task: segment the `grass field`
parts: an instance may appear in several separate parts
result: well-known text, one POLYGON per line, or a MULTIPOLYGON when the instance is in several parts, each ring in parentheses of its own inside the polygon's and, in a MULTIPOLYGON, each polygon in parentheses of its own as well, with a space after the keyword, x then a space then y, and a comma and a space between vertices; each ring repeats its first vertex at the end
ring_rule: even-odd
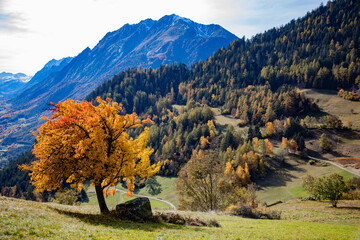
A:
POLYGON ((316 166, 310 165, 305 161, 295 156, 289 156, 279 169, 273 171, 268 174, 265 179, 257 181, 257 186, 260 188, 257 192, 257 196, 261 203, 265 203, 270 204, 279 201, 285 202, 298 197, 302 197, 310 195, 302 189, 302 180, 306 175, 310 175, 318 177, 328 175, 333 173, 337 173, 341 175, 346 179, 352 177, 353 175, 332 165, 324 166, 316 166))
POLYGON ((307 98, 312 98, 319 106, 323 111, 328 113, 332 115, 338 116, 340 120, 344 123, 348 120, 352 121, 354 129, 360 130, 360 116, 359 118, 360 110, 360 102, 357 102, 346 100, 338 96, 336 91, 329 90, 311 89, 305 89, 301 91, 303 92, 307 98))
POLYGON ((139 223, 120 220, 112 216, 100 216, 95 209, 90 206, 65 206, 52 203, 41 203, 8 198, 0 197, 0 239, 7 239, 121 239, 241 239, 360 239, 359 207, 347 206, 348 202, 340 202, 338 210, 326 207, 330 203, 305 202, 295 205, 290 203, 283 207, 284 220, 260 220, 248 219, 234 216, 220 215, 213 213, 202 213, 180 212, 186 216, 199 217, 204 220, 215 219, 221 224, 220 228, 184 226, 162 223, 139 223))
MULTIPOLYGON (((156 179, 161 185, 162 189, 161 193, 153 196, 149 193, 145 187, 135 191, 136 194, 155 197, 164 200, 169 201, 177 207, 178 205, 178 195, 175 188, 176 184, 176 177, 165 177, 157 176, 156 179)), ((109 196, 105 199, 109 208, 114 209, 117 204, 133 199, 134 197, 129 198, 123 193, 117 192, 115 196, 109 196)), ((169 205, 163 202, 152 199, 150 199, 151 205, 153 209, 164 210, 172 210, 173 208, 169 205)), ((90 196, 89 201, 87 204, 93 206, 99 206, 95 194, 95 188, 89 187, 87 191, 88 196, 90 196)), ((117 187, 118 189, 127 191, 128 190, 119 185, 117 187)))

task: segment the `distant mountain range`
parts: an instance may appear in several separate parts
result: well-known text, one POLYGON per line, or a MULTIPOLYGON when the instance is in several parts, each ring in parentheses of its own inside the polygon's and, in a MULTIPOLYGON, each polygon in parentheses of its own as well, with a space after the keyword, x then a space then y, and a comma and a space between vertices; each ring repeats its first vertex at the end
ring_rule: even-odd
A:
POLYGON ((163 64, 169 64, 175 62, 184 63, 189 66, 197 61, 204 60, 220 48, 228 46, 237 37, 217 24, 204 25, 176 15, 167 15, 158 20, 147 19, 133 25, 127 24, 118 30, 106 34, 93 49, 87 48, 74 58, 66 58, 58 61, 52 60, 41 70, 35 75, 21 93, 7 101, 7 113, 0 117, 0 129, 3 136, 0 140, 3 147, 20 142, 26 147, 31 146, 33 139, 28 133, 30 129, 35 128, 39 121, 37 120, 46 108, 48 102, 57 102, 68 98, 82 100, 97 86, 121 71, 130 68, 156 68, 163 64), (24 121, 20 128, 18 124, 19 118, 24 121))
POLYGON ((0 101, 8 99, 18 94, 24 88, 27 83, 31 78, 31 76, 27 76, 26 74, 22 73, 13 74, 11 73, 4 72, 0 73, 0 101))

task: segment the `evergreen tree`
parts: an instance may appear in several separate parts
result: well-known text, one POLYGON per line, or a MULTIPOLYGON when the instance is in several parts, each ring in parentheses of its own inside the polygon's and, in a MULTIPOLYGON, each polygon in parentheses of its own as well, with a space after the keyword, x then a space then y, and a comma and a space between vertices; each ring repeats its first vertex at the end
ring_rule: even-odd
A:
POLYGON ((247 139, 248 141, 253 139, 255 136, 254 131, 251 125, 248 130, 247 139))

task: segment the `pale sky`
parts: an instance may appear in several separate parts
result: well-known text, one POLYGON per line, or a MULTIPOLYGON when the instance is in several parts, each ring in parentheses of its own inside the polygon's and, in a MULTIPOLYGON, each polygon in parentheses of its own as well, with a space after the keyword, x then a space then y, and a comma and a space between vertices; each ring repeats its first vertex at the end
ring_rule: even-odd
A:
POLYGON ((33 75, 45 65, 49 60, 78 55, 81 51, 87 47, 93 48, 107 32, 115 31, 127 23, 134 24, 142 20, 149 18, 156 20, 165 15, 176 14, 202 24, 218 24, 239 37, 251 38, 255 34, 263 32, 271 28, 283 25, 293 19, 304 16, 307 12, 317 8, 323 1, 317 0, 176 0, 48 0, 0 0, 0 72, 23 73, 33 75))

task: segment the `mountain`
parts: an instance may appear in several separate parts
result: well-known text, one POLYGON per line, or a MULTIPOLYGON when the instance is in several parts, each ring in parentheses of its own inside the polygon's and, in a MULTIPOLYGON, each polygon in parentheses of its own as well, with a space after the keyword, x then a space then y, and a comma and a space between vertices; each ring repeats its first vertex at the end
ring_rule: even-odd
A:
POLYGON ((220 48, 225 47, 237 37, 218 25, 204 25, 176 15, 167 15, 157 21, 150 19, 143 20, 137 24, 127 24, 118 30, 106 34, 93 49, 87 48, 74 58, 65 60, 60 64, 49 63, 33 77, 28 88, 7 102, 6 114, 0 117, 1 144, 0 149, 21 141, 22 146, 31 146, 33 138, 29 133, 29 129, 34 129, 40 122, 40 115, 45 115, 44 110, 49 102, 56 102, 69 98, 81 100, 96 87, 122 70, 135 67, 148 68, 156 68, 163 64, 169 64, 175 62, 182 62, 189 66, 197 61, 204 60, 220 48), (24 121, 19 125, 18 120, 24 121))
POLYGON ((190 65, 200 60, 204 60, 218 49, 227 45, 238 38, 218 25, 202 25, 176 15, 169 15, 162 18, 157 21, 150 19, 145 20, 133 25, 127 24, 118 30, 107 34, 93 49, 87 48, 77 56, 59 72, 48 77, 44 81, 39 84, 35 85, 30 89, 12 100, 13 108, 18 109, 30 109, 26 112, 30 115, 40 112, 47 102, 57 102, 67 98, 82 99, 103 81, 111 77, 119 71, 134 67, 151 68, 156 68, 163 64, 168 64, 174 62, 180 62, 190 65))
POLYGON ((44 67, 33 76, 29 82, 28 86, 33 86, 36 84, 41 82, 47 78, 52 74, 56 73, 62 70, 66 65, 70 63, 73 58, 72 57, 69 57, 58 60, 54 59, 53 59, 46 63, 44 67))
POLYGON ((27 74, 19 73, 15 74, 3 72, 1 73, 0 74, 0 101, 8 99, 19 93, 29 81, 32 77, 25 75, 27 74))
MULTIPOLYGON (((223 111, 241 119, 246 123, 258 124, 267 121, 267 111, 281 106, 260 106, 266 102, 256 104, 254 108, 248 104, 248 100, 244 95, 244 88, 250 85, 267 85, 274 91, 286 84, 300 87, 326 89, 360 89, 360 27, 358 23, 360 8, 360 1, 338 0, 323 5, 301 18, 291 21, 282 27, 270 29, 249 39, 244 38, 233 41, 227 48, 220 49, 205 61, 200 61, 192 65, 191 69, 182 71, 171 66, 164 67, 161 71, 167 74, 150 77, 142 77, 152 73, 145 73, 140 69, 135 73, 122 72, 97 88, 86 99, 93 100, 98 96, 105 97, 110 95, 123 104, 128 111, 136 110, 139 115, 143 112, 138 109, 146 111, 153 103, 142 93, 151 94, 160 94, 162 98, 171 92, 173 103, 184 104, 191 99, 197 102, 207 103, 212 106, 222 107, 223 111), (178 79, 180 73, 182 78, 178 79)), ((288 111, 299 103, 299 101, 290 102, 285 99, 288 111)), ((276 110, 276 114, 283 113, 276 110)))

